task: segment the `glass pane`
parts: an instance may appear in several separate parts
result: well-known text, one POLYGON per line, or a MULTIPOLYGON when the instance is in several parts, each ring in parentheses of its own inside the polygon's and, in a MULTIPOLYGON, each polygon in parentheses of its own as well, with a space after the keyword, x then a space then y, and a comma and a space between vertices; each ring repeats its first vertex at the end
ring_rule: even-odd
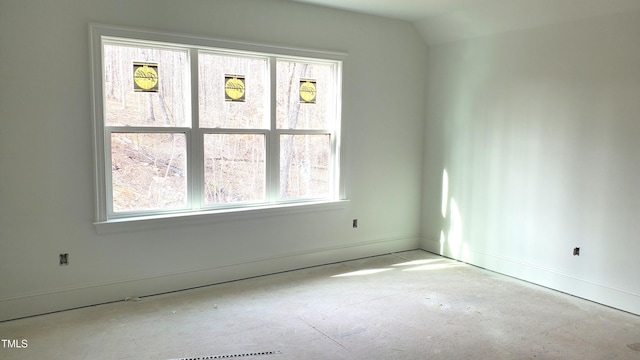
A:
POLYGON ((190 88, 188 74, 188 58, 187 51, 145 47, 105 44, 103 57, 104 67, 104 100, 105 126, 173 126, 190 127, 189 110, 189 99, 190 88), (151 69, 141 74, 137 72, 140 63, 149 64, 151 69))
POLYGON ((330 173, 329 169, 330 155, 330 135, 281 135, 280 144, 280 197, 288 199, 297 198, 316 198, 329 196, 330 190, 330 173))
POLYGON ((187 205, 186 164, 186 136, 182 133, 111 133, 113 212, 145 210, 155 210, 183 208, 187 205))
POLYGON ((330 64, 315 64, 287 61, 277 61, 277 127, 281 129, 325 129, 331 126, 336 107, 335 98, 336 94, 335 87, 334 66, 330 64))
POLYGON ((250 58, 234 56, 224 56, 208 53, 199 53, 199 105, 200 127, 207 128, 248 128, 255 129, 267 127, 269 110, 267 101, 269 92, 267 70, 267 60, 259 58, 250 58))
POLYGON ((261 134, 205 134, 204 139, 205 171, 205 203, 209 205, 245 202, 260 202, 265 200, 265 181, 266 177, 265 158, 265 136, 261 134))

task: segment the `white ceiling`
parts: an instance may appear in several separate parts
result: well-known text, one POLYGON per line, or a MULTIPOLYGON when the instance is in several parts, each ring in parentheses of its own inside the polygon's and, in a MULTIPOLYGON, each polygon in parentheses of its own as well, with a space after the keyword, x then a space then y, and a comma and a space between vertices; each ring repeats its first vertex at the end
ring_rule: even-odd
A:
POLYGON ((452 41, 514 30, 541 26, 613 13, 640 10, 640 0, 292 0, 296 1, 409 21, 413 22, 427 43, 431 44, 452 41))

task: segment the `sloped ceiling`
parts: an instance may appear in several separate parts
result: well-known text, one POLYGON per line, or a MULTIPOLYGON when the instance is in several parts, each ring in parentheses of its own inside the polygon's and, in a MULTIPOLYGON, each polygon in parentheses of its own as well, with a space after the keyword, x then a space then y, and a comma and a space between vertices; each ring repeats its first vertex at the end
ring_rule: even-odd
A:
POLYGON ((640 10, 640 0, 291 0, 294 1, 308 3, 408 21, 412 22, 428 44, 434 44, 453 41, 520 29, 536 27, 619 12, 640 10))

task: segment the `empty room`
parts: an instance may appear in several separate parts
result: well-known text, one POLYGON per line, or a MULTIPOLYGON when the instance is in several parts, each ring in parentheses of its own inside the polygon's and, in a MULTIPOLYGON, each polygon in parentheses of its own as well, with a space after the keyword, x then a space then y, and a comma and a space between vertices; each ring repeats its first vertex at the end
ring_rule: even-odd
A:
POLYGON ((0 359, 640 359, 640 98, 640 1, 634 0, 35 0, 0 0, 0 359))

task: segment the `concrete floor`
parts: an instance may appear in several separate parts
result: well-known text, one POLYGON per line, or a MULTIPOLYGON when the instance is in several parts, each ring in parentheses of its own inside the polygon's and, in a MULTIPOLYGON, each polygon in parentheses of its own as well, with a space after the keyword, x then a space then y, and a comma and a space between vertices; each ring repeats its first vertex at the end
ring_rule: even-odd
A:
POLYGON ((0 339, 27 339, 28 347, 20 349, 0 348, 0 359, 225 359, 232 358, 265 360, 312 359, 640 359, 640 317, 417 250, 323 266, 124 302, 114 303, 0 323, 0 339))

